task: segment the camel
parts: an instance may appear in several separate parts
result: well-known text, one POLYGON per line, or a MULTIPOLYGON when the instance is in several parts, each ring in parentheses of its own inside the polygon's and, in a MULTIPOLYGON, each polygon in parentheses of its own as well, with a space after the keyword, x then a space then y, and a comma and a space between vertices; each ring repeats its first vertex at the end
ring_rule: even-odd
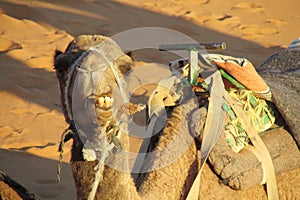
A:
MULTIPOLYGON (((114 198, 123 199, 154 199, 158 197, 165 199, 184 199, 195 177, 197 170, 197 148, 195 143, 192 143, 183 156, 170 165, 160 170, 147 173, 144 178, 144 182, 139 179, 140 184, 135 183, 131 176, 130 172, 125 172, 119 171, 106 165, 103 172, 103 179, 98 188, 95 199, 110 199, 114 198), (182 174, 177 177, 176 174, 182 174)), ((75 134, 72 150, 71 166, 76 186, 78 199, 86 199, 90 191, 93 180, 94 171, 97 161, 87 162, 83 159, 82 151, 83 145, 78 135, 75 134)), ((91 46, 101 43, 104 40, 109 40, 105 37, 88 36, 75 39, 68 47, 66 53, 62 54, 57 53, 55 61, 55 67, 58 78, 60 82, 60 87, 64 89, 68 67, 85 51, 91 46)), ((164 130, 160 134, 159 140, 154 143, 152 149, 156 150, 166 145, 171 138, 176 136, 181 121, 184 120, 185 126, 187 126, 187 119, 183 119, 182 111, 190 115, 193 111, 193 106, 188 106, 189 104, 194 105, 196 103, 188 99, 184 102, 190 109, 181 110, 179 107, 174 109, 166 123, 164 130)), ((122 76, 133 67, 133 63, 130 57, 124 54, 115 60, 115 64, 118 68, 118 73, 122 76)), ((105 72, 103 83, 110 85, 116 85, 112 71, 109 70, 105 72)), ((70 123, 66 108, 66 102, 72 98, 65 100, 65 94, 62 93, 63 111, 66 117, 66 121, 70 123)), ((106 97, 111 95, 109 89, 113 88, 103 85, 104 90, 99 93, 100 99, 104 93, 106 97)), ((125 150, 129 148, 129 145, 126 141, 124 134, 122 134, 121 141, 125 150)), ((193 135, 187 131, 181 138, 188 137, 193 140, 193 135)), ((104 115, 109 115, 107 112, 103 111, 104 115)), ((116 160, 118 160, 118 154, 116 154, 116 160)), ((162 154, 160 157, 163 158, 162 154)))
MULTIPOLYGON (((146 156, 146 161, 142 169, 147 169, 152 166, 158 166, 169 158, 170 152, 163 151, 174 138, 178 137, 177 141, 183 141, 176 143, 178 148, 171 148, 171 155, 176 154, 184 148, 187 147, 180 157, 166 165, 156 170, 148 171, 138 174, 138 178, 134 179, 132 174, 127 170, 120 170, 108 165, 99 165, 100 161, 96 159, 88 161, 83 153, 84 145, 79 135, 74 130, 73 139, 72 154, 70 162, 77 193, 77 199, 89 199, 92 191, 95 180, 95 168, 102 167, 100 182, 96 186, 95 194, 91 196, 95 199, 186 199, 189 191, 199 170, 199 138, 201 134, 189 128, 189 123, 198 112, 197 103, 187 95, 187 98, 182 99, 180 106, 174 106, 169 108, 166 122, 162 130, 152 138, 147 152, 155 152, 150 156, 146 156), (186 144, 182 144, 186 141, 193 141, 186 144)), ((110 38, 102 36, 97 35, 93 36, 79 36, 69 44, 65 52, 56 51, 55 60, 54 64, 61 91, 61 95, 62 109, 66 119, 66 122, 70 124, 72 129, 76 129, 68 106, 72 104, 72 90, 66 90, 66 84, 71 67, 75 61, 92 47, 108 41, 112 44, 113 48, 120 49, 110 38)), ((106 68, 99 84, 95 102, 97 113, 97 121, 103 133, 111 129, 112 125, 123 123, 111 118, 112 114, 111 106, 112 104, 112 88, 117 87, 118 83, 115 72, 110 68, 106 68)), ((112 138, 108 138, 108 143, 116 145, 108 154, 113 155, 110 160, 117 165, 124 165, 124 158, 122 158, 123 153, 118 153, 118 142, 122 144, 121 150, 129 151, 130 147, 129 136, 123 131, 127 129, 118 129, 113 134, 112 138), (114 137, 118 137, 117 142, 114 143, 114 137)), ((134 66, 133 60, 127 54, 121 54, 112 62, 116 68, 117 76, 121 77, 125 77, 134 66)), ((125 114, 132 114, 140 111, 142 109, 137 105, 129 102, 126 106, 125 114)), ((122 112, 121 108, 118 112, 122 112)), ((260 192, 265 193, 261 189, 260 192)), ((100 152, 100 157, 103 156, 100 152)))

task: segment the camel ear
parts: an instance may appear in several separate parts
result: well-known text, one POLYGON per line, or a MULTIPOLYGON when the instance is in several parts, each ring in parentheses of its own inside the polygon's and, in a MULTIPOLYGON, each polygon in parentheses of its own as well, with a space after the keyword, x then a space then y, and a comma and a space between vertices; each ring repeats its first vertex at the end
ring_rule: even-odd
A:
POLYGON ((55 61, 56 57, 63 53, 62 51, 56 49, 54 55, 54 59, 55 61))
POLYGON ((55 54, 54 65, 54 69, 59 72, 64 72, 68 70, 68 69, 80 55, 80 53, 76 53, 70 52, 64 53, 57 51, 55 54))
POLYGON ((64 69, 67 65, 67 59, 65 55, 60 51, 56 50, 55 52, 54 59, 54 69, 60 71, 64 69))
POLYGON ((61 51, 56 49, 54 53, 54 69, 57 70, 61 68, 62 67, 60 61, 59 57, 60 57, 61 54, 62 56, 63 52, 61 51))
POLYGON ((132 59, 132 61, 135 61, 134 56, 134 54, 132 50, 126 50, 124 53, 132 59))

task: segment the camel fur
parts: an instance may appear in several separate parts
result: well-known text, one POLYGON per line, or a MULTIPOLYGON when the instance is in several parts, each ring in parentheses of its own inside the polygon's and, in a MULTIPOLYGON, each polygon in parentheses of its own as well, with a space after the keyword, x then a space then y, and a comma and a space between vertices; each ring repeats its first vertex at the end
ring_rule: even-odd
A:
MULTIPOLYGON (((135 183, 130 172, 124 172, 105 166, 103 174, 103 179, 99 185, 95 199, 155 199, 159 197, 163 199, 185 199, 198 170, 198 165, 196 157, 196 146, 193 142, 187 150, 185 154, 170 165, 159 170, 150 172, 140 176, 141 177, 138 181, 140 184, 135 183)), ((83 159, 82 152, 83 145, 77 134, 75 135, 72 148, 71 167, 76 186, 78 199, 86 199, 91 189, 90 187, 94 180, 94 167, 98 161, 88 162, 83 159)), ((170 140, 178 134, 177 129, 180 124, 185 126, 186 131, 182 131, 182 138, 188 137, 193 140, 193 135, 188 129, 188 119, 183 116, 191 116, 194 110, 190 110, 195 106, 195 102, 187 100, 184 103, 187 109, 176 108, 171 112, 164 128, 156 142, 150 147, 153 151, 157 151, 161 159, 164 153, 161 149, 170 142, 170 140), (185 111, 185 114, 180 113, 185 111)), ((108 38, 101 36, 80 36, 69 45, 65 53, 59 52, 56 53, 55 64, 56 73, 59 80, 61 88, 65 87, 65 81, 68 71, 68 67, 85 51, 91 46, 93 46, 108 38)), ((116 67, 118 66, 120 75, 123 77, 127 70, 131 69, 133 63, 126 54, 115 60, 116 67)), ((112 72, 108 70, 103 78, 103 93, 110 93, 108 85, 116 85, 112 72)), ((129 148, 126 137, 122 133, 121 141, 125 150, 129 148)), ((71 100, 71 93, 68 95, 68 99, 65 99, 65 95, 62 91, 61 98, 63 103, 71 100)), ((153 159, 153 162, 160 163, 159 158, 154 157, 149 159, 153 159)), ((68 114, 64 111, 68 123, 70 121, 68 114)), ((114 158, 118 161, 118 155, 114 158)))
MULTIPOLYGON (((165 125, 162 131, 152 138, 149 149, 150 152, 157 152, 152 156, 146 157, 146 163, 142 168, 147 168, 151 165, 155 166, 164 161, 167 152, 163 150, 174 138, 177 134, 183 142, 187 138, 194 141, 189 144, 185 152, 177 159, 172 163, 160 169, 140 174, 135 182, 130 172, 121 171, 105 165, 103 173, 103 178, 99 185, 94 199, 185 199, 199 169, 199 162, 197 156, 199 145, 195 132, 189 129, 189 124, 196 111, 194 110, 195 102, 190 99, 185 99, 180 106, 176 106, 168 109, 168 117, 165 125)), ((72 96, 71 92, 66 95, 64 94, 65 82, 69 68, 80 55, 91 47, 96 45, 109 38, 101 36, 80 36, 70 43, 68 47, 64 53, 57 51, 55 57, 55 67, 57 76, 60 84, 63 112, 68 123, 73 124, 65 108, 67 103, 71 104, 72 96)), ((94 169, 98 161, 85 161, 82 154, 83 144, 76 133, 73 139, 71 166, 77 193, 77 199, 87 199, 94 181, 95 173, 94 169)), ((257 198, 266 198, 266 194, 262 186, 256 186, 244 191, 236 191, 229 188, 218 182, 218 178, 214 175, 208 165, 205 163, 203 174, 201 190, 212 191, 205 194, 200 192, 199 197, 207 199, 214 199, 219 198, 226 199, 226 194, 230 194, 236 196, 238 200, 245 194, 250 195, 250 199, 257 198)), ((125 54, 116 59, 114 63, 118 68, 118 74, 121 76, 126 76, 128 71, 134 67, 134 62, 125 54)), ((106 94, 111 92, 110 89, 117 84, 113 74, 111 70, 107 70, 103 79, 101 86, 101 92, 106 94)), ((129 150, 130 146, 130 142, 127 134, 121 134, 120 140, 123 144, 123 150, 129 150)), ((279 193, 281 198, 286 196, 293 197, 298 192, 294 192, 291 196, 290 192, 286 192, 286 187, 281 186, 279 181, 279 193)), ((119 154, 115 154, 114 161, 118 162, 122 162, 119 154)), ((296 173, 295 177, 300 177, 299 170, 291 173, 296 173)), ((180 145, 172 151, 180 151, 180 145)), ((212 164, 217 159, 211 159, 212 164)), ((296 191, 293 188, 289 190, 296 191)))

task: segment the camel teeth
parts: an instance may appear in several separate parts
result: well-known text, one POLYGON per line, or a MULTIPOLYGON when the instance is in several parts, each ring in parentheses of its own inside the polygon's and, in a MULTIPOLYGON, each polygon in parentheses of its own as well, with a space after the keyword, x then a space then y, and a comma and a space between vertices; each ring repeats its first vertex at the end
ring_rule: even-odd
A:
POLYGON ((111 98, 106 96, 105 99, 105 105, 106 107, 110 107, 111 105, 111 98))
POLYGON ((98 102, 97 102, 99 106, 99 107, 103 107, 104 105, 105 100, 104 97, 99 97, 98 100, 98 102))
POLYGON ((99 97, 97 100, 97 103, 99 108, 110 108, 112 105, 114 101, 114 99, 108 96, 101 96, 103 97, 99 97))
POLYGON ((110 98, 110 108, 112 106, 114 102, 114 98, 110 98))

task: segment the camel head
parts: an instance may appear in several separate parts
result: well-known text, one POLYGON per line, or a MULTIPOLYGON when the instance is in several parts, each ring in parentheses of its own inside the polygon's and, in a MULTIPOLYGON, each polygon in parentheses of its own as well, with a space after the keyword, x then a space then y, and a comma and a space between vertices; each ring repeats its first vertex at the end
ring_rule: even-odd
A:
MULTIPOLYGON (((83 35, 73 40, 64 52, 56 51, 55 56, 54 64, 61 92, 62 109, 67 122, 72 125, 91 127, 96 124, 100 128, 100 132, 106 134, 109 143, 114 142, 115 146, 119 142, 114 138, 118 135, 119 127, 115 124, 119 124, 115 118, 119 108, 126 102, 126 95, 123 88, 124 78, 128 76, 133 66, 133 61, 128 55, 124 54, 116 43, 110 38, 98 35, 94 36, 88 35, 83 35), (117 109, 113 109, 113 105, 117 105, 117 109), (93 123, 89 118, 96 119, 93 123)), ((85 134, 82 139, 83 143, 90 139, 99 139, 91 135, 87 139, 85 134)))

